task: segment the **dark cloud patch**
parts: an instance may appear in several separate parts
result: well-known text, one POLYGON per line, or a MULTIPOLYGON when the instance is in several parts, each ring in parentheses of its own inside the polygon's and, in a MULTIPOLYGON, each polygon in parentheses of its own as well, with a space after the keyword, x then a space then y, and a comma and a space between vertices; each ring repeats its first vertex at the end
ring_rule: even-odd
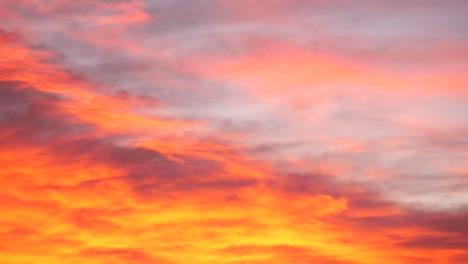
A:
POLYGON ((278 142, 268 142, 260 144, 254 146, 249 149, 246 150, 246 153, 251 154, 257 155, 260 154, 278 153, 279 152, 280 153, 285 150, 293 149, 293 148, 301 146, 301 142, 286 142, 282 143, 278 142))
MULTIPOLYGON (((214 174, 218 174, 225 173, 224 164, 220 162, 214 160, 201 158, 199 157, 182 154, 174 154, 173 156, 178 159, 180 159, 183 165, 186 166, 191 175, 205 175, 209 173, 214 174)), ((218 153, 221 155, 223 153, 218 153)))
POLYGON ((52 145, 49 149, 60 163, 67 164, 82 164, 87 167, 99 164, 107 166, 122 172, 100 179, 87 180, 71 187, 49 186, 49 188, 56 189, 70 188, 75 189, 100 190, 100 186, 104 186, 109 181, 121 181, 131 186, 137 196, 147 198, 192 192, 203 190, 211 190, 230 189, 234 191, 256 183, 247 179, 230 180, 224 179, 224 165, 218 162, 185 155, 176 155, 178 160, 173 160, 158 152, 147 148, 118 145, 112 139, 85 137, 78 139, 62 140, 52 145))
POLYGON ((22 82, 12 81, 0 81, 0 107, 1 115, 0 124, 6 124, 17 121, 19 119, 33 115, 36 113, 39 115, 48 113, 54 109, 54 104, 61 100, 60 95, 40 91, 32 88, 27 88, 22 82))
POLYGON ((81 185, 93 186, 103 181, 120 179, 135 187, 136 193, 140 195, 148 195, 157 192, 187 191, 200 189, 228 187, 240 187, 254 183, 243 180, 229 182, 222 179, 204 181, 201 179, 212 178, 216 176, 222 177, 224 172, 224 166, 222 163, 187 155, 173 155, 177 160, 170 159, 165 155, 154 150, 141 147, 135 147, 119 145, 113 142, 112 138, 102 138, 85 137, 77 139, 63 140, 56 142, 51 146, 51 150, 60 162, 66 164, 72 162, 88 164, 101 164, 122 170, 122 175, 111 175, 105 179, 91 180, 81 183, 81 185))
MULTIPOLYGON (((405 227, 423 228, 429 230, 441 232, 448 234, 450 236, 466 237, 468 234, 468 214, 466 211, 456 212, 433 212, 411 209, 399 208, 403 212, 385 214, 381 216, 353 216, 353 210, 364 209, 368 209, 364 206, 360 208, 356 207, 350 207, 348 212, 346 212, 333 220, 352 227, 358 229, 369 232, 374 232, 380 230, 394 230, 405 227)), ((374 199, 371 195, 367 198, 370 200, 374 199)), ((395 204, 393 208, 397 208, 395 204)))
POLYGON ((468 248, 468 239, 450 236, 423 236, 421 237, 413 238, 403 242, 397 243, 397 245, 406 248, 420 248, 432 250, 456 249, 463 250, 468 248))
POLYGON ((226 202, 239 200, 233 198, 239 191, 245 188, 255 188, 260 182, 257 180, 249 178, 242 178, 230 179, 221 177, 217 178, 212 178, 207 180, 203 179, 205 175, 191 175, 192 177, 183 178, 172 182, 165 181, 161 181, 150 183, 143 181, 138 182, 136 186, 136 193, 147 196, 157 196, 169 194, 170 195, 187 194, 191 194, 199 192, 209 193, 210 192, 223 192, 226 202))
POLYGON ((75 135, 89 131, 93 126, 89 124, 85 124, 75 120, 72 117, 60 110, 58 104, 66 102, 62 95, 44 92, 38 90, 27 86, 20 82, 0 82, 0 128, 2 128, 4 135, 1 139, 5 144, 14 142, 24 144, 42 145, 61 137, 75 135))
POLYGON ((114 166, 129 168, 129 167, 142 166, 149 163, 160 163, 169 162, 169 160, 163 155, 156 151, 139 147, 135 147, 121 146, 114 143, 112 137, 107 138, 89 137, 89 136, 76 139, 67 139, 57 142, 52 146, 52 150, 58 154, 61 153, 68 157, 77 157, 83 160, 87 160, 91 162, 99 162, 108 164, 114 166))
MULTIPOLYGON (((461 208, 460 210, 453 212, 429 212, 425 213, 425 217, 421 217, 416 223, 420 226, 436 230, 453 234, 468 235, 468 208, 461 208)), ((417 214, 417 212, 413 212, 413 214, 417 214)))
POLYGON ((185 189, 197 188, 202 189, 223 190, 230 189, 234 189, 238 190, 242 188, 249 187, 253 187, 257 185, 258 181, 254 179, 248 178, 240 178, 238 179, 224 179, 204 181, 197 182, 195 186, 190 184, 190 182, 187 183, 182 185, 179 185, 180 188, 185 189))
POLYGON ((349 206, 358 208, 362 207, 370 209, 374 209, 390 207, 394 205, 391 201, 385 199, 379 195, 379 190, 370 186, 360 183, 345 182, 337 181, 337 177, 324 174, 291 174, 280 176, 269 183, 272 187, 287 193, 298 193, 314 195, 320 194, 324 194, 332 196, 336 198, 343 197, 347 198, 349 202, 349 206))

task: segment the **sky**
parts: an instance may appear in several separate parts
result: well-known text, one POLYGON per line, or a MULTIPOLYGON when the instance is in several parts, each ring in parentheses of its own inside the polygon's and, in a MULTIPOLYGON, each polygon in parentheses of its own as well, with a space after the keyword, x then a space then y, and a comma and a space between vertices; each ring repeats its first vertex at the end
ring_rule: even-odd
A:
POLYGON ((0 7, 0 263, 4 264, 128 264, 208 264, 457 264, 468 263, 468 28, 467 1, 411 0, 329 0, 131 0, 127 1, 1 0, 0 7))

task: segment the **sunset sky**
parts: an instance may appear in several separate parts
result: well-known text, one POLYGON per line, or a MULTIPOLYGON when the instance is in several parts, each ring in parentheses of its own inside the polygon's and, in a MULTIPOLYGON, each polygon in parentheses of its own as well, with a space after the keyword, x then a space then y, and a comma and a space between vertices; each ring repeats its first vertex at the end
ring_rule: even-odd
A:
POLYGON ((128 1, 0 0, 0 264, 415 264, 468 264, 468 0, 329 0, 134 0, 128 1))

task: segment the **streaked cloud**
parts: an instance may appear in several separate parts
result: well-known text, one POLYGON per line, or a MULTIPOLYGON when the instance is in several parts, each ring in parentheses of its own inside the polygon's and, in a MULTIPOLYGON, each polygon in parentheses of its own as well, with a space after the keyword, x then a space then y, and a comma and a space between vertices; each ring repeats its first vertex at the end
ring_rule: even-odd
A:
POLYGON ((330 264, 415 263, 456 264, 467 261, 468 144, 468 97, 466 69, 467 39, 465 12, 468 7, 463 1, 387 1, 192 1, 42 1, 6 1, 0 4, 0 98, 0 205, 0 262, 8 264, 81 262, 90 263, 319 263, 330 264))

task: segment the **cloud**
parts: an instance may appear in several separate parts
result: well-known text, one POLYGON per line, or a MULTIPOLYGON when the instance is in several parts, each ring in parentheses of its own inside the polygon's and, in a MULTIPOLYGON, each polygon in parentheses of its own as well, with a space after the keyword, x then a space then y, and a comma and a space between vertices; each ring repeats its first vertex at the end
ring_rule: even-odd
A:
MULTIPOLYGON (((321 255, 317 252, 312 251, 307 248, 293 247, 285 245, 265 246, 252 245, 248 246, 230 247, 221 249, 220 253, 226 255, 234 259, 240 256, 246 256, 250 257, 249 262, 257 264, 264 263, 270 263, 273 261, 288 261, 292 259, 298 263, 310 263, 337 264, 352 264, 352 261, 340 260, 336 260, 334 257, 330 256, 321 255), (269 256, 271 257, 264 257, 269 256)), ((242 263, 242 261, 232 261, 231 263, 242 263)))
POLYGON ((464 13, 466 6, 459 0, 450 3, 393 1, 389 3, 334 1, 198 1, 188 4, 182 1, 86 1, 71 3, 64 1, 2 1, 0 15, 5 18, 0 30, 0 168, 0 236, 0 258, 6 263, 167 263, 322 263, 326 264, 423 263, 443 264, 464 262, 467 243, 466 178, 466 98, 464 13))
POLYGON ((138 263, 156 263, 170 264, 175 262, 168 261, 162 258, 155 257, 149 254, 143 252, 137 249, 129 248, 90 248, 83 250, 80 254, 80 256, 91 259, 96 263, 107 262, 112 261, 112 263, 127 263, 131 262, 138 261, 138 263))

